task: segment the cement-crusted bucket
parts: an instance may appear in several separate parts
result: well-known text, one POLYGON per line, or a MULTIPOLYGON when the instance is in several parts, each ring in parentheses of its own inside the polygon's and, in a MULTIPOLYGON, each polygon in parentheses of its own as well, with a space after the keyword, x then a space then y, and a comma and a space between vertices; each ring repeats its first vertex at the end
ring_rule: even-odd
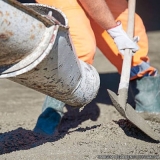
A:
MULTIPOLYGON (((2 54, 5 55, 5 58, 0 60, 0 78, 7 78, 11 80, 33 89, 50 96, 62 101, 67 104, 80 107, 85 105, 89 103, 92 99, 96 97, 99 87, 100 82, 98 73, 93 66, 89 65, 84 62, 79 60, 76 55, 70 39, 68 28, 68 23, 66 18, 64 14, 59 10, 55 8, 43 5, 37 4, 26 4, 28 9, 32 9, 37 13, 37 17, 35 13, 32 16, 28 15, 30 12, 27 13, 23 11, 18 9, 14 6, 9 4, 4 1, 1 1, 0 4, 1 23, 3 24, 0 30, 0 35, 6 33, 11 32, 12 34, 5 38, 0 36, 0 49, 3 45, 3 50, 0 51, 0 58, 2 54), (43 23, 43 19, 49 20, 52 24, 47 23, 43 23), (12 17, 12 16, 14 12, 18 16, 12 17), (5 13, 9 13, 8 18, 5 13), (37 19, 38 18, 40 13, 41 17, 37 19)), ((26 8, 24 5, 24 10, 26 8)))

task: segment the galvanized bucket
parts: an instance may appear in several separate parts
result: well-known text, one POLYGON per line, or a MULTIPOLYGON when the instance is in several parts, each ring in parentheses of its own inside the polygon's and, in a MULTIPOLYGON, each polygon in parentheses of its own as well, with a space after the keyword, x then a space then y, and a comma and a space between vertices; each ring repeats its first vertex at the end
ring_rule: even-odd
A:
POLYGON ((68 24, 67 19, 61 11, 55 8, 43 5, 35 4, 28 4, 22 8, 16 6, 22 6, 18 3, 13 5, 1 0, 0 5, 0 22, 2 25, 0 28, 0 78, 7 78, 13 81, 60 100, 69 105, 79 107, 86 105, 96 97, 100 83, 98 74, 94 67, 78 59, 75 53, 74 48, 71 42, 68 29, 68 24))

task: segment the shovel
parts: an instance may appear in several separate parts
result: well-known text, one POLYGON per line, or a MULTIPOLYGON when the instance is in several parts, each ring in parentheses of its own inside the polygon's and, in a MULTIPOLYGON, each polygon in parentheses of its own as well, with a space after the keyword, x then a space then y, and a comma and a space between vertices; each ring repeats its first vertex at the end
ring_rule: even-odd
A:
MULTIPOLYGON (((132 50, 128 49, 126 49, 124 54, 124 58, 122 67, 122 71, 120 81, 118 92, 118 95, 117 95, 113 92, 111 90, 107 90, 114 106, 117 110, 123 117, 127 119, 133 124, 137 127, 147 135, 153 139, 157 141, 160 141, 160 137, 140 115, 132 108, 132 106, 127 103, 128 94, 128 90, 130 77, 131 64, 132 56, 132 50)), ((136 0, 129 0, 128 3, 128 22, 127 33, 130 38, 133 39, 134 27, 134 20, 135 10, 136 0)))

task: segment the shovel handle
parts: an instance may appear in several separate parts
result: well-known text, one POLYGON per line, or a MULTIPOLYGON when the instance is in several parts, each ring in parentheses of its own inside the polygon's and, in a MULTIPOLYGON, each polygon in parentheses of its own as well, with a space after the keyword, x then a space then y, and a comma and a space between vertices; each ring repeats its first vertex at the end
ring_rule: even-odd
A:
POLYGON ((128 21, 127 32, 128 36, 132 39, 134 34, 134 30, 135 18, 135 14, 136 0, 129 0, 128 5, 128 21))
MULTIPOLYGON (((128 91, 130 76, 131 65, 132 55, 132 51, 130 49, 126 49, 124 53, 124 57, 122 67, 122 69, 120 81, 119 88, 118 90, 120 90, 124 88, 128 91)), ((127 34, 132 40, 133 38, 134 32, 134 28, 135 12, 136 0, 129 0, 128 3, 128 19, 127 34)))

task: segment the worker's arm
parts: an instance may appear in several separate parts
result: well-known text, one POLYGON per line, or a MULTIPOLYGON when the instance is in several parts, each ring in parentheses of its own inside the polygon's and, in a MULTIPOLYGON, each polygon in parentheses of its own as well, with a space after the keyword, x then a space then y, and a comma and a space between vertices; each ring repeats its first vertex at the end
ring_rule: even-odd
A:
POLYGON ((116 26, 116 23, 114 18, 110 10, 105 1, 106 0, 79 0, 82 5, 84 8, 88 13, 100 26, 106 30, 110 29, 111 28, 116 26))
POLYGON ((123 29, 121 23, 121 22, 116 23, 114 18, 105 0, 79 0, 83 7, 86 11, 94 20, 95 21, 103 28, 107 31, 114 40, 115 44, 116 44, 118 49, 122 54, 124 53, 124 49, 132 49, 133 52, 136 52, 139 48, 136 43, 135 43, 128 37, 126 33, 123 29))

